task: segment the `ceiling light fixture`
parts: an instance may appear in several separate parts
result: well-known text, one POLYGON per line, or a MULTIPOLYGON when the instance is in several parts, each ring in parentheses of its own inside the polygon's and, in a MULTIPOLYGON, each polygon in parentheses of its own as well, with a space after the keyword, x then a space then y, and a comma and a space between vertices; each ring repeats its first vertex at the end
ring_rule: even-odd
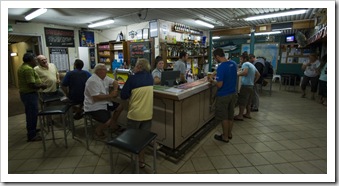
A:
POLYGON ((106 20, 95 23, 88 25, 89 28, 92 28, 106 25, 114 23, 114 20, 113 19, 110 19, 106 20))
POLYGON ((251 21, 255 20, 271 18, 278 17, 293 15, 302 14, 306 13, 307 10, 305 9, 301 9, 303 10, 296 10, 285 12, 275 13, 271 14, 261 15, 249 17, 244 19, 246 21, 251 21))
POLYGON ((10 55, 13 57, 19 55, 15 52, 12 52, 10 55))
MULTIPOLYGON (((268 35, 279 34, 282 32, 280 31, 274 31, 272 32, 263 32, 255 33, 254 32, 255 36, 268 35)), ((251 34, 248 35, 251 36, 251 34)))
POLYGON ((47 12, 47 9, 45 8, 41 8, 33 12, 26 16, 25 15, 25 20, 26 20, 28 21, 33 19, 47 12))
POLYGON ((195 20, 195 22, 206 27, 213 28, 214 28, 214 25, 211 24, 200 20, 195 20))
POLYGON ((216 39, 220 39, 220 36, 213 36, 212 38, 213 40, 216 39))

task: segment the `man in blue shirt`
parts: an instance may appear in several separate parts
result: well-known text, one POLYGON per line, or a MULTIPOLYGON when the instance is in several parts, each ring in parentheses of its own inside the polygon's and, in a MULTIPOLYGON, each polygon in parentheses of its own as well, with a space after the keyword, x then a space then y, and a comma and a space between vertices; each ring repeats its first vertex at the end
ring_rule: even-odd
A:
POLYGON ((228 143, 230 138, 232 140, 232 131, 233 125, 234 109, 237 97, 236 93, 237 73, 237 65, 234 61, 225 59, 224 51, 220 48, 218 48, 212 52, 215 60, 220 63, 217 69, 216 80, 210 77, 208 79, 211 83, 216 85, 218 89, 217 92, 216 102, 215 117, 216 123, 222 121, 223 134, 214 136, 215 139, 221 141, 228 143))
POLYGON ((74 115, 74 119, 80 119, 82 115, 83 110, 82 108, 84 100, 84 95, 85 85, 87 80, 91 75, 88 71, 82 70, 82 69, 84 65, 83 61, 79 59, 76 59, 74 63, 74 70, 66 73, 66 74, 62 82, 62 88, 64 92, 73 105, 80 105, 80 107, 74 107, 74 110, 76 114, 74 115))
POLYGON ((249 58, 248 54, 243 54, 240 58, 240 62, 242 63, 241 70, 237 72, 238 76, 242 76, 241 82, 241 86, 238 100, 239 106, 239 114, 233 118, 236 120, 243 121, 243 117, 251 119, 250 113, 251 111, 251 105, 253 94, 253 89, 254 85, 258 80, 260 78, 260 74, 256 68, 253 64, 249 62, 249 58), (246 107, 246 112, 247 113, 243 114, 245 109, 246 107))

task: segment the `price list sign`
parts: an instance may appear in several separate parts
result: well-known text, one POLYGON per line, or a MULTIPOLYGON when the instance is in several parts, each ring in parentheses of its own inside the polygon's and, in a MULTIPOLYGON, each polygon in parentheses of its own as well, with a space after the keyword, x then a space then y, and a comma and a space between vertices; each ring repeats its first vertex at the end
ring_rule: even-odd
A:
POLYGON ((69 71, 69 62, 68 49, 66 48, 49 48, 50 62, 54 64, 55 64, 56 68, 57 66, 58 71, 69 71))
POLYGON ((59 29, 49 28, 44 28, 45 32, 46 46, 48 47, 52 46, 53 47, 73 47, 75 46, 74 39, 74 31, 72 30, 59 29))

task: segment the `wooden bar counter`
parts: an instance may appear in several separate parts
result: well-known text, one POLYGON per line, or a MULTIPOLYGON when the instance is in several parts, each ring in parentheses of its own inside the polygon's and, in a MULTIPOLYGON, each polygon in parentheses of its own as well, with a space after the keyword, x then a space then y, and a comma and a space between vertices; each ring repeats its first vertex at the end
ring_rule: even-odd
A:
MULTIPOLYGON (((214 117, 214 101, 216 90, 216 86, 213 87, 205 78, 193 82, 180 85, 177 87, 167 87, 155 85, 154 88, 154 103, 153 112, 152 131, 158 134, 157 142, 165 146, 170 149, 176 149, 180 146, 214 117)), ((127 102, 123 103, 125 108, 124 111, 119 118, 119 123, 123 125, 126 123, 127 119, 126 117, 127 113, 127 102)))

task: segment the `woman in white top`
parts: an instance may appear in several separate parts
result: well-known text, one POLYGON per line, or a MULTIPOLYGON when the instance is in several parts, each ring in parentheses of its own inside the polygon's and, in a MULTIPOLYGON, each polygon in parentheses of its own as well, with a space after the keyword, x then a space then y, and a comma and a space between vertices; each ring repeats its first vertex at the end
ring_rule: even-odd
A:
POLYGON ((315 100, 315 94, 317 91, 317 90, 319 75, 316 70, 319 66, 320 65, 320 61, 317 58, 316 54, 312 53, 309 57, 309 62, 304 62, 301 68, 304 72, 304 76, 301 84, 302 96, 300 97, 305 98, 306 96, 306 87, 309 82, 310 80, 311 82, 311 92, 312 94, 311 99, 315 100))
POLYGON ((154 78, 154 83, 155 85, 159 85, 161 82, 161 74, 164 70, 164 62, 161 56, 157 56, 155 59, 155 68, 152 72, 153 80, 154 78))

